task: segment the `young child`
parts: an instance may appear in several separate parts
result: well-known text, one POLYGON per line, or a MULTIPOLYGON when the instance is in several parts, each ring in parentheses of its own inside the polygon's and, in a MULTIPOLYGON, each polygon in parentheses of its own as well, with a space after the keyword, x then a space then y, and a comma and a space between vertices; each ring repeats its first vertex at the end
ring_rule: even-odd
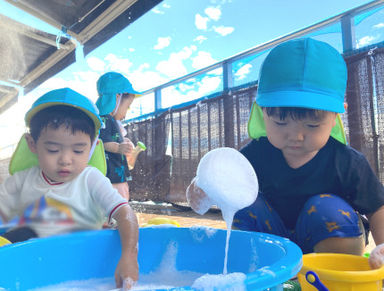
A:
POLYGON ((98 169, 88 165, 102 123, 95 105, 84 96, 68 88, 64 88, 51 91, 37 99, 25 116, 26 124, 29 128, 29 133, 25 135, 30 152, 37 154, 38 165, 15 173, 4 181, 0 188, 0 214, 3 221, 8 221, 19 215, 22 219, 23 227, 11 230, 2 237, 13 242, 24 240, 33 237, 43 237, 80 230, 101 229, 106 217, 115 219, 120 234, 122 249, 122 254, 115 272, 116 286, 129 288, 133 282, 138 280, 137 246, 138 240, 138 227, 137 218, 125 199, 113 188, 109 180, 98 169))
POLYGON ((123 197, 129 200, 129 190, 128 181, 132 179, 127 162, 127 157, 132 151, 134 147, 133 143, 127 138, 125 138, 126 133, 120 121, 124 119, 128 110, 134 99, 140 93, 134 90, 129 80, 119 73, 113 72, 108 72, 101 76, 97 82, 97 88, 99 97, 96 103, 102 119, 105 124, 105 128, 100 131, 100 137, 104 144, 107 163, 107 176, 115 187, 123 197))
MULTIPOLYGON (((289 238, 300 246, 304 253, 315 252, 331 252, 361 255, 365 247, 364 229, 359 215, 366 215, 377 247, 371 254, 370 263, 375 268, 381 266, 384 255, 384 187, 378 180, 364 156, 356 150, 333 138, 332 129, 341 129, 337 113, 344 113, 344 97, 347 79, 347 68, 342 56, 331 46, 323 42, 307 38, 286 42, 272 49, 261 66, 256 103, 261 107, 263 115, 261 122, 265 124, 265 131, 241 149, 241 153, 248 159, 253 166, 258 178, 260 189, 258 197, 252 205, 237 212, 232 228, 243 230, 270 233, 289 238)), ((256 126, 252 113, 249 126, 256 126)), ((193 201, 193 208, 199 208, 199 204, 193 201)))

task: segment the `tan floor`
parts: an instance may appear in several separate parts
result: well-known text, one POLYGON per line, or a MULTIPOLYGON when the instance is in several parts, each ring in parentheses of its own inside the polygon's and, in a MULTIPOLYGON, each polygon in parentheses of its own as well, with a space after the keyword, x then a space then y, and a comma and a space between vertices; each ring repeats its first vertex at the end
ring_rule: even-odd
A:
POLYGON ((170 215, 154 213, 136 213, 140 227, 151 219, 155 217, 161 217, 171 219, 177 221, 181 227, 189 227, 199 225, 215 228, 226 229, 226 225, 224 221, 220 218, 221 214, 216 215, 214 214, 207 214, 203 216, 198 215, 191 212, 187 212, 182 214, 178 213, 170 215))

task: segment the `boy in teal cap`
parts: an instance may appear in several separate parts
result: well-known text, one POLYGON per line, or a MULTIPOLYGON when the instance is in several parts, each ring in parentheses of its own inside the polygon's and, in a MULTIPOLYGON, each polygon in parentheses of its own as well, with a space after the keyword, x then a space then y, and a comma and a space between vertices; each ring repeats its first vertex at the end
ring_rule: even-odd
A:
POLYGON ((115 187, 123 197, 129 200, 129 190, 128 181, 131 180, 131 175, 128 167, 127 158, 132 152, 134 145, 129 139, 125 137, 126 132, 120 121, 125 118, 127 112, 135 97, 141 93, 133 89, 132 84, 122 74, 115 72, 108 72, 101 76, 97 82, 97 89, 99 97, 96 103, 105 126, 100 132, 100 137, 104 144, 107 163, 107 176, 115 187))
POLYGON ((3 235, 2 241, 7 240, 11 242, 21 241, 34 237, 43 237, 82 230, 101 229, 106 218, 116 220, 122 244, 122 255, 115 272, 116 287, 121 287, 125 284, 128 289, 138 278, 137 248, 138 236, 138 227, 137 218, 125 199, 113 188, 109 180, 97 169, 88 165, 93 146, 97 140, 99 131, 103 124, 99 116, 96 106, 88 99, 82 95, 68 88, 51 91, 37 99, 25 116, 26 124, 29 128, 29 133, 25 135, 30 150, 27 154, 37 156, 38 165, 16 172, 0 185, 0 215, 3 221, 8 221, 17 216, 21 217, 20 222, 22 226, 12 229, 3 235))
POLYGON ((240 151, 250 161, 258 177, 260 189, 258 197, 254 204, 237 212, 234 219, 233 228, 243 230, 270 233, 289 238, 299 245, 304 253, 315 252, 330 252, 362 255, 365 247, 364 227, 360 215, 367 215, 375 242, 379 245, 375 255, 371 257, 370 263, 374 267, 380 266, 384 257, 384 247, 379 244, 384 243, 384 188, 375 175, 365 157, 359 152, 344 144, 343 131, 338 114, 344 112, 344 97, 347 80, 347 68, 342 56, 331 46, 323 42, 307 38, 285 42, 272 50, 261 65, 258 92, 249 123, 249 134, 254 139, 240 151))

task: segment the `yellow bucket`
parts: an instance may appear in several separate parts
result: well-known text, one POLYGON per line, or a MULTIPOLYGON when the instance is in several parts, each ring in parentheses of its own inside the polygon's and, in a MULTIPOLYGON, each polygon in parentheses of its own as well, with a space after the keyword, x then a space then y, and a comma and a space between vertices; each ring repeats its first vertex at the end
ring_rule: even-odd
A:
POLYGON ((378 269, 374 270, 371 269, 368 262, 368 258, 361 256, 331 253, 312 253, 303 255, 303 266, 298 275, 299 282, 303 291, 317 290, 316 288, 307 282, 305 276, 308 271, 312 271, 316 273, 323 284, 331 291, 382 291, 382 281, 384 278, 384 266, 378 269))

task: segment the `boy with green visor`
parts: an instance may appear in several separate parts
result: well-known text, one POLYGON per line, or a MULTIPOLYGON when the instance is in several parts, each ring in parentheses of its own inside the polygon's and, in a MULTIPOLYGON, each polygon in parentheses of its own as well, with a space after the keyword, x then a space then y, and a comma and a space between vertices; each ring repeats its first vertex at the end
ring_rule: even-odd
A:
POLYGON ((18 159, 18 165, 14 165, 16 160, 12 157, 11 165, 13 175, 7 178, 0 186, 0 215, 3 221, 8 221, 17 216, 20 216, 20 227, 13 228, 3 235, 3 239, 15 242, 34 237, 43 237, 82 230, 101 229, 106 218, 116 220, 122 244, 122 255, 115 272, 116 286, 128 288, 138 279, 137 246, 138 238, 138 227, 137 218, 125 199, 113 188, 108 178, 96 168, 88 165, 97 141, 99 131, 103 124, 99 116, 96 106, 86 97, 68 88, 64 88, 51 91, 37 99, 25 116, 26 124, 29 128, 29 133, 24 136, 27 146, 18 146, 17 152, 25 156, 34 156, 38 164, 26 164, 28 159, 18 159))
MULTIPOLYGON (((363 255, 368 228, 363 226, 365 215, 369 221, 370 229, 377 246, 370 256, 370 265, 375 268, 381 266, 384 258, 384 187, 375 175, 364 155, 347 145, 339 114, 345 112, 344 99, 347 81, 347 67, 341 55, 332 47, 326 43, 309 38, 304 38, 285 42, 272 49, 261 66, 256 101, 253 105, 248 126, 249 136, 254 139, 240 150, 253 166, 259 182, 259 193, 257 199, 251 206, 244 208, 236 213, 232 227, 236 229, 269 233, 289 238, 300 246, 304 253, 315 252, 345 253, 363 255)), ((201 193, 191 202, 195 210, 203 206, 195 201, 203 201, 201 193)))
MULTIPOLYGON (((368 217, 373 236, 377 245, 384 243, 384 188, 375 175, 363 154, 346 145, 340 120, 338 113, 345 112, 344 97, 347 81, 347 68, 342 56, 332 47, 326 43, 308 38, 283 43, 272 50, 262 64, 256 101, 249 122, 250 135, 255 138, 241 150, 254 167, 260 183, 260 194, 254 204, 238 212, 235 217, 233 227, 239 229, 266 232, 288 237, 297 243, 305 253, 312 252, 330 252, 362 255, 365 247, 364 227, 361 219, 363 214, 368 217), (254 127, 257 123, 265 126, 265 134, 256 131, 254 127), (258 122, 254 110, 262 110, 262 122, 258 122)), ((370 263, 374 267, 381 265, 381 258, 372 256, 370 263)))

